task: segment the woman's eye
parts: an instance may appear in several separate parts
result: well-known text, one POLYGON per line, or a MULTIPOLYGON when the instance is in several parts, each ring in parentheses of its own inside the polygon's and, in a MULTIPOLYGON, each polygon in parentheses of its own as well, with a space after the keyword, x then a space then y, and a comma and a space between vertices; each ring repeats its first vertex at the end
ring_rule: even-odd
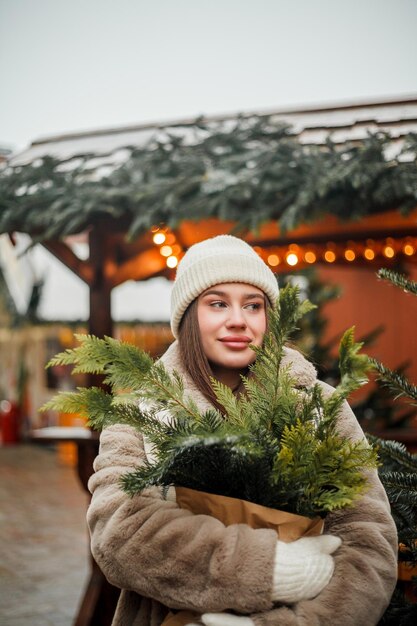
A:
POLYGON ((221 301, 210 302, 210 306, 213 307, 219 308, 227 306, 225 305, 227 304, 221 301))
POLYGON ((251 303, 247 305, 246 304, 245 308, 253 311, 261 309, 262 306, 261 303, 251 303))

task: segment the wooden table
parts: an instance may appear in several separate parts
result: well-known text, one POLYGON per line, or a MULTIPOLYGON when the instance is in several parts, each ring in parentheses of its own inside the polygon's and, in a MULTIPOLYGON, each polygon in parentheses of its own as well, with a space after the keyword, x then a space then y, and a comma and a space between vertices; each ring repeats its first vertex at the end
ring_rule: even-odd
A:
MULTIPOLYGON (((120 590, 109 583, 91 555, 91 574, 78 610, 73 626, 110 626, 113 618, 120 590)), ((98 452, 99 444, 99 434, 84 427, 48 427, 31 431, 30 437, 33 442, 46 443, 75 443, 77 447, 77 471, 78 477, 85 491, 89 494, 88 487, 88 481, 93 472, 93 462, 98 452)))

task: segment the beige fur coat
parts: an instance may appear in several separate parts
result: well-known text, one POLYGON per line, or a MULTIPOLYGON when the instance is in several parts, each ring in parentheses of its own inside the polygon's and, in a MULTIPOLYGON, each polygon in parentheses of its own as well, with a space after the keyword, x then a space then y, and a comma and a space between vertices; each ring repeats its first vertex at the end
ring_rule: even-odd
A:
MULTIPOLYGON (((385 493, 375 471, 371 476, 371 487, 354 508, 331 514, 326 518, 325 532, 342 537, 342 546, 335 554, 335 571, 331 581, 317 598, 290 606, 276 606, 271 601, 273 565, 277 536, 273 530, 252 529, 242 524, 226 527, 216 519, 179 509, 175 502, 163 499, 160 490, 153 488, 131 498, 120 489, 119 477, 141 463, 145 457, 143 439, 132 427, 116 424, 101 432, 100 451, 95 461, 95 473, 90 479, 89 486, 92 496, 88 514, 92 553, 108 580, 122 589, 113 626, 160 626, 169 609, 191 609, 199 613, 233 611, 251 616, 256 626, 375 626, 388 604, 396 582, 397 535, 385 493)), ((287 349, 285 359, 302 386, 312 385, 316 380, 315 369, 297 352, 287 349)), ((180 361, 178 347, 175 342, 162 358, 166 368, 180 371, 186 380, 187 390, 203 409, 209 405, 185 373, 180 361)), ((347 437, 360 438, 363 434, 347 402, 339 421, 339 431, 347 437)), ((327 392, 331 394, 332 388, 322 383, 327 392)))

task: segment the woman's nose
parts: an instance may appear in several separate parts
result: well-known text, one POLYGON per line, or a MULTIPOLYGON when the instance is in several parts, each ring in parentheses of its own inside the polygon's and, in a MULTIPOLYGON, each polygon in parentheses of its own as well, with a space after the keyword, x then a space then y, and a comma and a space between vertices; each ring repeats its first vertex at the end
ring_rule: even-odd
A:
POLYGON ((246 327, 246 320, 243 312, 241 307, 231 307, 229 310, 229 315, 226 322, 227 326, 232 327, 246 327))

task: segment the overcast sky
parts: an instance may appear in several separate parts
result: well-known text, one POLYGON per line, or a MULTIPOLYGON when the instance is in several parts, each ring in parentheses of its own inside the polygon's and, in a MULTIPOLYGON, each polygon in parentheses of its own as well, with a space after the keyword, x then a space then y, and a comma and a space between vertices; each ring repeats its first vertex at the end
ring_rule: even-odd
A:
MULTIPOLYGON (((271 110, 285 107, 403 97, 417 94, 417 0, 64 0, 0 0, 0 146, 21 150, 39 137, 63 132, 167 120, 208 114, 271 110)), ((123 317, 128 303, 140 315, 167 316, 168 295, 153 297, 146 291, 128 293, 129 285, 124 285, 114 294, 115 317, 123 317), (155 314, 151 305, 154 300, 158 309, 155 314)), ((71 318, 74 303, 81 302, 86 306, 86 289, 72 278, 72 285, 57 299, 57 287, 48 287, 43 307, 51 317, 65 313, 71 318)), ((64 270, 54 281, 62 286, 64 270)))
POLYGON ((288 106, 405 95, 417 92, 417 0, 56 0, 0 0, 0 142, 20 149, 40 136, 69 131, 218 113, 278 108, 288 106))

